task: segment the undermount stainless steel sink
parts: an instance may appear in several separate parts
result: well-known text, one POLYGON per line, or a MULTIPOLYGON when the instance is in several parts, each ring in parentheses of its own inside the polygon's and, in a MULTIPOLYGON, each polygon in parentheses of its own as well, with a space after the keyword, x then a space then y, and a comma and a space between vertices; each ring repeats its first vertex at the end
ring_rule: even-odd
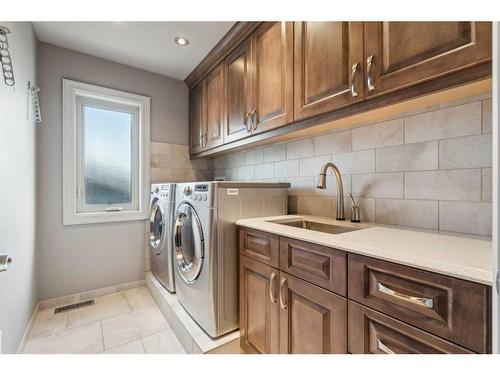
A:
POLYGON ((304 220, 298 220, 296 221, 272 221, 275 223, 288 226, 305 229, 321 232, 333 234, 339 234, 358 230, 363 228, 357 228, 346 226, 337 225, 331 224, 327 224, 315 222, 304 220))

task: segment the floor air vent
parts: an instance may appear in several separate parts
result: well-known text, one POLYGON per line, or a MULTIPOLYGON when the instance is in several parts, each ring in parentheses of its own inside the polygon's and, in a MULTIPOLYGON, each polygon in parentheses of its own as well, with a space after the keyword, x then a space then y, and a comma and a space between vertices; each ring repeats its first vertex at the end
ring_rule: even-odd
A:
POLYGON ((55 308, 54 314, 55 314, 84 307, 92 305, 94 305, 96 300, 92 299, 90 300, 84 301, 55 308))

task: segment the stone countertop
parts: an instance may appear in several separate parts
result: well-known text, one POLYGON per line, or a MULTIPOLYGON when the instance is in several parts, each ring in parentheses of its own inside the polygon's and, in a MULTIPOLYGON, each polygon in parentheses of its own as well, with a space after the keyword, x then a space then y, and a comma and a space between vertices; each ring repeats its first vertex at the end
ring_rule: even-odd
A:
POLYGON ((238 226, 257 230, 343 250, 375 258, 451 276, 487 285, 492 285, 492 244, 489 238, 465 236, 450 233, 420 230, 369 223, 362 223, 356 224, 349 221, 339 221, 329 218, 306 215, 286 215, 273 217, 242 219, 235 222, 238 226), (314 222, 359 228, 359 230, 338 234, 332 234, 315 231, 279 224, 274 221, 294 221, 303 219, 314 222))

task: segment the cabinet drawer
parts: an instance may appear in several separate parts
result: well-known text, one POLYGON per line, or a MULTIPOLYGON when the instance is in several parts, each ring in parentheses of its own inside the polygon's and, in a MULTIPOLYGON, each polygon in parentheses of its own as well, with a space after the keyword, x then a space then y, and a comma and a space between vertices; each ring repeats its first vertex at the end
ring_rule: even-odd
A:
POLYGON ((268 233, 247 229, 239 229, 239 245, 240 253, 249 257, 270 265, 276 268, 279 268, 279 237, 268 233))
POLYGON ((450 353, 459 354, 473 353, 473 352, 428 333, 368 308, 351 301, 348 301, 348 349, 350 353, 355 354, 446 354, 450 353))
POLYGON ((490 288, 483 285, 429 272, 374 259, 354 254, 348 254, 348 294, 349 298, 410 324, 430 332, 473 350, 481 353, 490 352, 489 322, 490 288))
POLYGON ((347 254, 343 251, 301 241, 287 238, 280 237, 280 268, 281 270, 306 280, 312 283, 330 290, 344 296, 346 295, 346 281, 347 254))

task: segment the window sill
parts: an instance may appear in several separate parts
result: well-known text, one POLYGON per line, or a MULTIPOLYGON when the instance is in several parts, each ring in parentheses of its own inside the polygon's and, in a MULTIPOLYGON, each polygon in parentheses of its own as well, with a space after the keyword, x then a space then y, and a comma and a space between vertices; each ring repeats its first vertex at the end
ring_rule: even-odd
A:
POLYGON ((119 222, 132 221, 142 221, 148 219, 148 214, 143 212, 137 211, 122 211, 118 212, 104 212, 82 213, 74 213, 70 216, 65 216, 63 224, 66 226, 69 225, 90 224, 103 223, 119 222))

